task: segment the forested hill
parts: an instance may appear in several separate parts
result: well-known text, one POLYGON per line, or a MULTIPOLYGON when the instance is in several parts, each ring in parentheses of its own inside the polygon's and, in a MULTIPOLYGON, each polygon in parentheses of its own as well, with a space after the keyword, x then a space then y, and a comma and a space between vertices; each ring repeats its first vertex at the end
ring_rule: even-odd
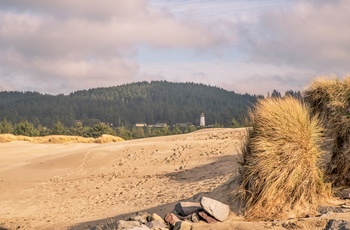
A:
POLYGON ((238 94, 216 87, 193 83, 174 83, 163 81, 153 81, 151 82, 141 82, 106 88, 98 88, 74 92, 69 95, 59 95, 55 96, 33 92, 0 92, 0 121, 5 119, 14 124, 22 121, 27 120, 36 125, 51 127, 58 121, 62 122, 65 126, 71 126, 77 121, 81 121, 88 126, 98 122, 103 122, 111 124, 114 126, 131 126, 137 123, 142 123, 153 124, 159 122, 171 124, 190 122, 195 125, 199 125, 199 119, 201 112, 205 112, 206 124, 220 124, 226 126, 230 126, 233 117, 239 121, 246 115, 248 107, 255 103, 257 97, 246 94, 238 94))

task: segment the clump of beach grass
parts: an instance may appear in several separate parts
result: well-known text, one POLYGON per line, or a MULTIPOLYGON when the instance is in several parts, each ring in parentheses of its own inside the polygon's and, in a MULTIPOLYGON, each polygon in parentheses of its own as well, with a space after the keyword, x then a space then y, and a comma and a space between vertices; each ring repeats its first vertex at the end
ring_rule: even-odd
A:
POLYGON ((282 219, 292 217, 302 217, 308 214, 314 214, 320 203, 326 202, 331 196, 331 185, 324 182, 323 174, 318 164, 323 151, 319 147, 323 139, 321 126, 317 117, 310 117, 309 109, 306 105, 291 97, 281 98, 269 98, 260 100, 250 112, 250 117, 253 127, 249 132, 247 141, 243 147, 240 163, 242 167, 239 194, 244 206, 245 217, 249 220, 267 220, 282 219))
POLYGON ((331 160, 328 165, 327 172, 336 186, 350 186, 350 76, 340 80, 336 78, 331 79, 323 77, 313 81, 305 92, 305 100, 309 103, 313 113, 319 113, 327 130, 327 136, 332 139, 331 154, 332 155, 331 160))
POLYGON ((0 134, 0 143, 18 141, 25 141, 35 143, 51 143, 55 144, 70 143, 100 143, 100 144, 104 143, 117 142, 124 141, 122 138, 115 136, 104 134, 100 137, 96 138, 86 137, 77 136, 57 135, 53 135, 40 137, 36 137, 18 136, 10 134, 0 134))

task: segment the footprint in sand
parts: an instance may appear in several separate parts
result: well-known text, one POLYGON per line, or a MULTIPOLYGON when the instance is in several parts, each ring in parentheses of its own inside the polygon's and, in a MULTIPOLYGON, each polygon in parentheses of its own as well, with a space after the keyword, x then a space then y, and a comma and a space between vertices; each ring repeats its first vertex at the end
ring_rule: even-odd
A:
POLYGON ((85 153, 83 159, 82 158, 81 163, 79 169, 80 173, 83 173, 84 167, 91 152, 92 151, 87 151, 89 152, 85 153))

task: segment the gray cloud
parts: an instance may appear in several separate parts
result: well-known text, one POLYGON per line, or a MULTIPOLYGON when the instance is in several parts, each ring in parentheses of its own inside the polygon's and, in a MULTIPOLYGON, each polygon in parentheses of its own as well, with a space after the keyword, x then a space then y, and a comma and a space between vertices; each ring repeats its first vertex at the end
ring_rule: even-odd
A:
POLYGON ((238 1, 234 4, 228 1, 192 1, 134 0, 121 1, 107 0, 97 3, 93 0, 50 0, 13 0, 2 2, 0 6, 0 90, 32 90, 51 93, 66 93, 79 89, 120 84, 134 81, 158 79, 180 81, 196 81, 222 87, 239 92, 264 93, 274 88, 283 90, 294 89, 299 90, 314 76, 332 73, 342 75, 349 72, 350 52, 350 31, 347 26, 350 19, 350 2, 345 0, 327 1, 305 1, 301 0, 280 2, 270 0, 258 1, 238 1), (149 48, 149 53, 156 49, 163 49, 162 55, 172 55, 173 50, 185 50, 186 55, 192 53, 192 57, 186 56, 186 62, 175 59, 163 60, 155 55, 150 62, 137 62, 137 55, 140 46, 149 48))
POLYGON ((147 5, 145 1, 132 0, 126 1, 119 1, 107 0, 98 2, 97 4, 95 0, 73 0, 75 1, 57 0, 46 1, 44 0, 29 0, 23 1, 19 0, 3 1, 0 7, 5 10, 16 11, 24 11, 29 12, 33 14, 39 14, 54 15, 61 18, 77 17, 82 18, 80 17, 89 18, 93 20, 97 19, 104 20, 113 17, 132 17, 137 14, 145 13, 147 5))
POLYGON ((226 36, 221 36, 221 31, 193 22, 182 22, 159 11, 149 8, 146 0, 136 0, 120 1, 108 0, 97 3, 91 0, 78 0, 74 1, 62 0, 45 1, 41 0, 32 0, 24 1, 14 0, 5 2, 0 7, 0 65, 2 66, 0 80, 1 88, 18 89, 26 88, 43 92, 61 93, 63 88, 65 93, 74 90, 90 87, 107 86, 134 81, 138 71, 139 66, 135 59, 136 50, 139 45, 147 45, 160 48, 212 49, 214 50, 228 43, 230 39, 226 36), (4 77, 10 75, 16 77, 10 78, 4 77))
POLYGON ((250 93, 254 93, 264 95, 266 96, 268 92, 272 92, 275 89, 279 91, 283 94, 288 90, 303 91, 308 84, 314 77, 312 74, 308 74, 304 72, 284 72, 286 73, 280 74, 267 73, 251 75, 234 82, 234 83, 229 84, 233 87, 239 89, 238 92, 243 93, 247 92, 250 93))
POLYGON ((298 1, 292 9, 277 9, 268 13, 263 15, 253 31, 241 26, 241 44, 245 51, 249 53, 251 61, 267 63, 274 63, 277 65, 288 65, 307 70, 313 70, 319 73, 336 73, 343 74, 349 71, 350 53, 350 32, 349 28, 350 14, 350 2, 345 0, 340 0, 336 1, 298 1))

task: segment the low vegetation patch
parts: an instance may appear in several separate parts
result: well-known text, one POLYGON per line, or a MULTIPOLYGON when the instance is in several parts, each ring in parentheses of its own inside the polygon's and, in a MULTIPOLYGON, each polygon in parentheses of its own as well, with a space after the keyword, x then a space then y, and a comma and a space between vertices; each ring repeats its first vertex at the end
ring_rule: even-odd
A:
POLYGON ((331 185, 324 182, 323 174, 318 166, 322 152, 319 146, 323 140, 322 135, 322 130, 319 120, 315 117, 310 117, 308 107, 300 101, 290 97, 282 98, 269 98, 259 101, 250 113, 250 118, 252 122, 253 128, 248 136, 247 142, 244 146, 242 153, 242 158, 240 163, 242 167, 242 177, 239 194, 244 206, 247 219, 254 220, 263 220, 282 219, 292 217, 302 217, 308 214, 316 213, 317 206, 331 197, 331 185))
POLYGON ((40 137, 36 137, 18 136, 10 134, 0 134, 0 143, 18 141, 26 141, 36 143, 53 143, 57 144, 62 143, 101 143, 119 142, 124 140, 120 137, 104 134, 100 137, 94 138, 89 138, 78 136, 53 135, 49 136, 40 137))

